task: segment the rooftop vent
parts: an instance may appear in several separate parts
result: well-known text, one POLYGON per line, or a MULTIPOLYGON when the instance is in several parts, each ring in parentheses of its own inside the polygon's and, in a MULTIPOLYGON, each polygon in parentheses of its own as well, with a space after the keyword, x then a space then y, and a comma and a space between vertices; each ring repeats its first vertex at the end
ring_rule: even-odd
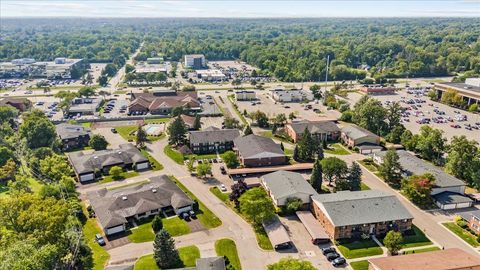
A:
POLYGON ((122 198, 123 201, 127 200, 127 196, 123 194, 121 194, 122 198))
POLYGON ((156 187, 155 189, 154 187, 152 190, 153 193, 156 193, 157 191, 156 187))

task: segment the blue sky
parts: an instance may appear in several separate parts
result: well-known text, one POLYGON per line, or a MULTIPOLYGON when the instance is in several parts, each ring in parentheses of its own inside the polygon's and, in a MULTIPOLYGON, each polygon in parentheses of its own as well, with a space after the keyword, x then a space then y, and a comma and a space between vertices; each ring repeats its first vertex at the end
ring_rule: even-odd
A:
POLYGON ((348 1, 248 1, 177 1, 173 0, 169 1, 115 0, 104 1, 38 0, 23 1, 19 0, 0 0, 0 17, 53 17, 57 16, 68 17, 197 17, 220 17, 224 18, 239 17, 480 17, 480 0, 434 1, 419 1, 409 0, 387 1, 362 1, 358 0, 348 1))

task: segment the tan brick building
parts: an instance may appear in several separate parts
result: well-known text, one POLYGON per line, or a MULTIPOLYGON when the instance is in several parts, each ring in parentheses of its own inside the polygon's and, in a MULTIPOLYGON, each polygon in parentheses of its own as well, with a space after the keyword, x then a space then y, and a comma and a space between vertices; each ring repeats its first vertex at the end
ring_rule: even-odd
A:
POLYGON ((332 240, 354 238, 372 234, 382 236, 386 234, 389 230, 393 230, 403 232, 411 229, 413 217, 395 196, 376 190, 368 190, 366 191, 344 191, 328 194, 323 194, 312 196, 312 211, 314 215, 324 228, 326 232, 332 240))

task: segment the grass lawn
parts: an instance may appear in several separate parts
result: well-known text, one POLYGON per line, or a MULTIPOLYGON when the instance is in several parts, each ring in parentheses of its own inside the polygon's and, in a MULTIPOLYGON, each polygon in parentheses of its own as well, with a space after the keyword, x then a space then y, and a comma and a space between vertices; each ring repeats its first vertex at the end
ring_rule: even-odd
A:
POLYGON ((252 225, 254 228, 254 230, 259 247, 265 250, 273 250, 273 247, 269 239, 267 234, 262 226, 257 226, 252 224, 252 225))
POLYGON ((328 149, 324 149, 326 150, 324 152, 328 154, 339 155, 348 155, 352 153, 340 144, 339 143, 335 143, 333 144, 328 145, 328 149))
MULTIPOLYGON (((43 184, 33 178, 28 178, 29 186, 29 187, 34 193, 38 192, 42 188, 43 184)), ((0 184, 0 198, 3 197, 9 196, 10 193, 9 188, 8 186, 4 184, 0 184)))
POLYGON ((362 181, 361 183, 361 190, 370 190, 370 187, 364 183, 362 181))
POLYGON ((351 266, 353 270, 368 270, 369 264, 367 260, 363 260, 361 261, 351 262, 350 265, 351 266))
POLYGON ((474 247, 478 247, 480 245, 478 241, 477 242, 477 237, 466 230, 462 228, 453 222, 449 222, 447 223, 443 223, 444 226, 462 239, 469 244, 474 247))
POLYGON ((216 187, 211 187, 210 190, 213 194, 223 202, 225 203, 229 202, 229 194, 231 193, 225 193, 221 191, 221 190, 216 187))
POLYGON ((350 242, 339 241, 337 246, 340 251, 344 256, 345 258, 349 259, 358 258, 383 254, 382 250, 371 238, 366 240, 362 240, 350 242))
POLYGON ((209 229, 217 227, 221 225, 222 223, 220 219, 216 216, 192 193, 179 181, 173 176, 169 176, 171 180, 175 182, 190 198, 198 203, 198 209, 196 212, 197 217, 203 225, 205 228, 209 229))
POLYGON ((284 151, 285 155, 289 156, 293 156, 293 150, 286 148, 284 148, 284 151))
MULTIPOLYGON (((149 219, 141 224, 138 223, 138 226, 130 230, 131 234, 127 236, 129 240, 134 243, 139 243, 153 241, 155 237, 152 227, 152 219, 149 219)), ((177 236, 184 235, 190 233, 190 228, 187 223, 183 220, 176 216, 177 217, 173 217, 166 219, 162 219, 164 228, 166 230, 169 232, 172 237, 177 236)))
POLYGON ((371 159, 363 159, 365 160, 361 160, 357 162, 359 163, 365 167, 370 171, 373 173, 376 173, 378 170, 376 166, 371 159))
MULTIPOLYGON (((101 230, 94 218, 88 218, 86 222, 83 226, 83 232, 88 245, 92 251, 94 270, 100 270, 104 269, 104 267, 110 256, 106 250, 100 246, 95 241, 95 234, 101 233, 101 230)), ((84 214, 88 217, 88 212, 87 214, 86 210, 84 206, 83 207, 84 214)))
POLYGON ((226 256, 233 267, 234 269, 232 270, 241 270, 241 264, 238 255, 236 245, 234 241, 230 239, 220 239, 215 242, 215 250, 218 256, 226 256))
POLYGON ((193 154, 185 156, 184 157, 185 160, 193 158, 197 160, 209 159, 213 159, 217 158, 217 155, 215 154, 202 154, 200 155, 196 154, 193 154))
POLYGON ((92 124, 92 122, 87 122, 80 124, 84 127, 91 128, 92 124))
POLYGON ((175 150, 169 145, 166 145, 164 149, 164 153, 171 159, 177 163, 177 164, 182 165, 184 164, 184 155, 179 152, 175 150))
POLYGON ((164 168, 162 164, 161 164, 154 158, 145 150, 141 150, 141 153, 148 159, 150 164, 153 171, 158 171, 163 169, 164 168))
MULTIPOLYGON (((115 128, 120 136, 121 136, 126 140, 130 142, 131 142, 135 141, 136 137, 135 138, 135 133, 138 128, 139 127, 134 125, 132 126, 121 126, 115 127, 115 128)), ((147 136, 148 141, 152 142, 155 141, 159 140, 165 137, 165 134, 163 133, 159 136, 147 136)))
POLYGON ((171 118, 166 117, 168 118, 162 117, 164 118, 159 118, 145 119, 144 122, 147 123, 153 123, 157 124, 160 123, 164 123, 170 121, 171 118))
MULTIPOLYGON (((119 180, 121 180, 137 176, 139 175, 139 173, 135 171, 125 171, 127 172, 122 172, 121 177, 119 180)), ((97 183, 106 183, 111 182, 116 180, 110 175, 106 175, 97 183)))
POLYGON ((430 247, 428 248, 419 249, 406 251, 405 250, 404 254, 408 254, 419 253, 435 251, 440 250, 440 248, 438 247, 430 247))
POLYGON ((412 230, 416 233, 413 235, 403 235, 404 243, 402 244, 402 248, 409 248, 423 246, 429 245, 433 244, 420 229, 413 225, 412 230))
MULTIPOLYGON (((259 135, 270 138, 281 141, 281 142, 285 144, 289 144, 292 145, 292 142, 282 137, 277 136, 273 135, 271 130, 267 131, 261 131, 259 135)), ((292 153, 293 155, 293 151, 292 149, 292 153)))
MULTIPOLYGON (((186 247, 178 248, 179 255, 185 267, 194 267, 196 259, 200 258, 200 254, 199 249, 195 246, 188 246, 186 247)), ((140 257, 135 264, 134 270, 159 270, 161 269, 157 266, 152 253, 144 256, 140 257)))

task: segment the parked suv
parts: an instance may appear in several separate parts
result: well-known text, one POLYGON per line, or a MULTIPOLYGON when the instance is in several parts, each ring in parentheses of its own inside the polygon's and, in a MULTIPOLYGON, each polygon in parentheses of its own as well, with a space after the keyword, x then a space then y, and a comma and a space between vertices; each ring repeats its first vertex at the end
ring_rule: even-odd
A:
POLYGON ((96 234, 95 236, 95 240, 100 246, 104 246, 106 244, 104 239, 101 234, 96 234))

